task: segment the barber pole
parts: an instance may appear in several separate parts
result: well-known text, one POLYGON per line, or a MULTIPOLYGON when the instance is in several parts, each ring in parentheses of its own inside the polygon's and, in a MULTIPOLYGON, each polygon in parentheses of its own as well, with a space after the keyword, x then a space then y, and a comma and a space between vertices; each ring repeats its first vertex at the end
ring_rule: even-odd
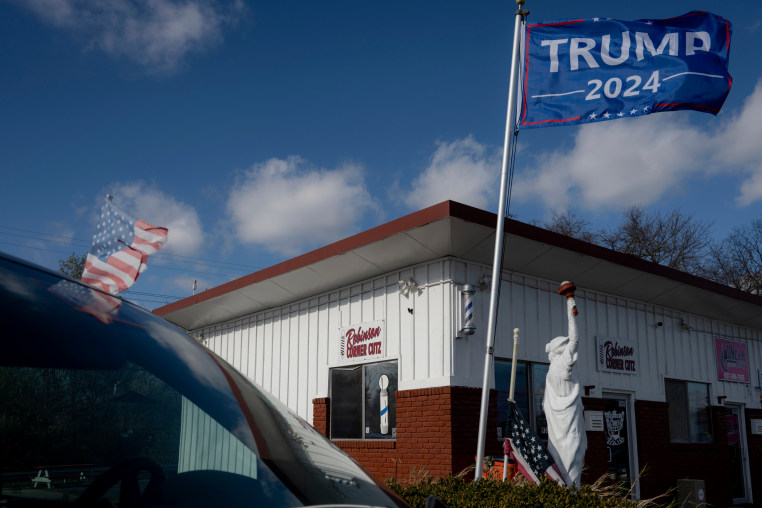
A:
POLYGON ((463 333, 467 335, 471 335, 475 333, 476 328, 474 322, 473 301, 473 297, 475 293, 475 289, 473 285, 469 284, 465 284, 462 291, 464 298, 464 325, 462 329, 463 333))
POLYGON ((388 393, 389 379, 387 375, 381 375, 379 379, 380 395, 380 432, 385 435, 389 433, 388 417, 389 419, 388 410, 388 393))

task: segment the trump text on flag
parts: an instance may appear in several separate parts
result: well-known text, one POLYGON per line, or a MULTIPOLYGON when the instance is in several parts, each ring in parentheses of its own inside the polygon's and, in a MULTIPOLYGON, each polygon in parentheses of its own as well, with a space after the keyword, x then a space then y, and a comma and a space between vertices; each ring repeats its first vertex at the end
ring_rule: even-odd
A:
POLYGON ((627 22, 603 18, 596 18, 533 24, 526 27, 520 125, 526 127, 566 125, 645 115, 653 112, 684 109, 718 113, 729 91, 731 83, 728 66, 731 25, 721 17, 705 12, 693 12, 676 18, 627 22))

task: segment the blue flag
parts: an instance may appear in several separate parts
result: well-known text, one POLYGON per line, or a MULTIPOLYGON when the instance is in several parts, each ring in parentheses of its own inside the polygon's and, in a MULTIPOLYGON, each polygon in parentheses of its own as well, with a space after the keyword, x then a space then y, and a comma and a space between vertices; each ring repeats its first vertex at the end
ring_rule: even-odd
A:
POLYGON ((731 24, 719 16, 706 12, 691 12, 682 16, 663 20, 643 20, 627 22, 603 18, 596 18, 531 24, 526 27, 522 84, 522 105, 520 113, 520 126, 528 128, 586 123, 649 114, 654 112, 687 109, 717 114, 729 93, 732 80, 728 70, 731 24))

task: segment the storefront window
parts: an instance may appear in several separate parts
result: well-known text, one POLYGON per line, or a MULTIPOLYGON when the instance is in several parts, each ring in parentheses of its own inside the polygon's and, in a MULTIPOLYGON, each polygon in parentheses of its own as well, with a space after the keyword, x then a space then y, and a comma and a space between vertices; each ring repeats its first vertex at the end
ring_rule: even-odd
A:
POLYGON ((687 443, 707 443, 712 442, 711 411, 708 384, 666 379, 665 384, 666 400, 669 405, 669 422, 670 438, 672 442, 687 443))
MULTIPOLYGON (((517 367, 514 399, 519 409, 541 439, 547 440, 547 424, 542 407, 545 385, 545 379, 549 366, 545 364, 527 363, 518 362, 517 367)), ((509 395, 511 368, 511 360, 495 360, 495 387, 497 391, 498 437, 502 438, 504 434, 504 429, 508 414, 507 407, 507 400, 509 395)))
POLYGON ((398 384, 398 372, 397 361, 391 361, 331 369, 331 411, 331 439, 396 439, 396 393, 398 384))

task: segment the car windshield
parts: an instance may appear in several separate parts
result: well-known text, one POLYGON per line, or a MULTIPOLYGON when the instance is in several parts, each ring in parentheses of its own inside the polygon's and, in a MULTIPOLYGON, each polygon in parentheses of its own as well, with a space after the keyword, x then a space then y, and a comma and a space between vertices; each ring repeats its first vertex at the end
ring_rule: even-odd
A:
MULTIPOLYGON (((162 496, 178 500, 194 491, 188 501, 195 501, 217 489, 216 483, 227 479, 231 493, 245 494, 248 499, 266 499, 276 505, 294 506, 302 504, 251 450, 213 418, 160 379, 136 364, 128 363, 112 370, 0 367, 0 390, 3 394, 2 411, 4 418, 2 423, 3 477, 3 494, 9 497, 66 501, 74 501, 111 467, 136 458, 146 459, 137 477, 142 492, 155 475, 151 467, 157 464, 165 478, 162 496), (206 485, 202 471, 228 474, 208 475, 212 485, 206 485), (192 482, 182 481, 186 475, 192 482)), ((100 494, 115 504, 120 502, 121 490, 115 482, 100 494)))
POLYGON ((223 360, 162 319, 132 305, 55 274, 0 257, 0 304, 5 314, 0 361, 0 506, 162 506, 297 506, 314 504, 395 506, 399 501, 377 486, 365 472, 304 421, 257 388, 223 360))

